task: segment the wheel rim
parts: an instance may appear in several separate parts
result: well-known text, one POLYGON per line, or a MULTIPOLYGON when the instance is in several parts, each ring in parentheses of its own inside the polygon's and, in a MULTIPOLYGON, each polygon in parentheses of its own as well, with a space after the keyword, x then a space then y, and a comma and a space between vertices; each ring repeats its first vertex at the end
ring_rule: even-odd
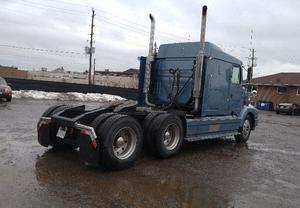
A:
POLYGON ((167 150, 171 150, 175 149, 178 144, 178 143, 180 139, 180 134, 179 127, 178 125, 173 123, 173 124, 168 125, 164 132, 163 139, 163 143, 165 147, 167 150))
POLYGON ((243 127, 243 137, 246 138, 247 138, 250 133, 251 129, 251 125, 249 120, 247 118, 244 122, 243 127))
POLYGON ((131 128, 129 127, 125 127, 119 130, 114 138, 113 143, 113 152, 115 156, 119 159, 123 160, 129 158, 134 152, 136 148, 137 139, 137 135, 135 131, 131 128))

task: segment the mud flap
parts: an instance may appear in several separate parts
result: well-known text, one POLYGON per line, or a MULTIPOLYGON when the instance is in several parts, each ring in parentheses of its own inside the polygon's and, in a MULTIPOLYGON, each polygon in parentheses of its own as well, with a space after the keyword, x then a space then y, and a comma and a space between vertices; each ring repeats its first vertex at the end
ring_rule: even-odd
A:
POLYGON ((92 166, 99 166, 99 144, 97 141, 97 147, 95 148, 93 147, 92 142, 89 136, 87 135, 82 135, 81 133, 79 140, 78 138, 79 150, 79 156, 82 161, 87 165, 92 166))
POLYGON ((41 126, 38 130, 38 140, 39 144, 43 146, 48 147, 50 138, 50 126, 45 124, 41 126))

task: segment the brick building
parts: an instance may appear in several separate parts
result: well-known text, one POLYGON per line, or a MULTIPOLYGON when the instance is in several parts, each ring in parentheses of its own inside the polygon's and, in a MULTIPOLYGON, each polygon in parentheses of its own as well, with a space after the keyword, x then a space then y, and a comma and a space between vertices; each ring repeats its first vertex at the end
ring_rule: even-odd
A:
POLYGON ((296 103, 300 105, 300 73, 279 73, 271 75, 252 79, 250 84, 254 87, 252 88, 257 90, 257 95, 253 99, 254 102, 261 101, 268 102, 272 102, 274 106, 280 103, 296 103))
POLYGON ((0 77, 9 78, 10 78, 27 79, 28 77, 28 72, 23 70, 18 70, 18 68, 14 67, 0 66, 0 77))

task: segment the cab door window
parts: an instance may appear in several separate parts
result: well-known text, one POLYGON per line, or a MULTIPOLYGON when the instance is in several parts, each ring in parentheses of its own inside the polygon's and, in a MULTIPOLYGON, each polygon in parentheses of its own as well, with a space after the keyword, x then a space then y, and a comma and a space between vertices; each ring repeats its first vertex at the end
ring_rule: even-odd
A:
POLYGON ((240 67, 234 66, 232 69, 231 83, 234 84, 241 84, 241 78, 240 67))

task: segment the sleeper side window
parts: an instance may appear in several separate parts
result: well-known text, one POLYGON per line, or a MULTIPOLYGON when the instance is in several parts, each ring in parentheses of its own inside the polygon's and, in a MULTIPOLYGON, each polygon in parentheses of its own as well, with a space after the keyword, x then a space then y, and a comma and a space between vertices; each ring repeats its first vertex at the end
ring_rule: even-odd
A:
POLYGON ((239 84, 241 83, 240 68, 241 67, 234 66, 232 69, 231 83, 234 84, 239 84))

